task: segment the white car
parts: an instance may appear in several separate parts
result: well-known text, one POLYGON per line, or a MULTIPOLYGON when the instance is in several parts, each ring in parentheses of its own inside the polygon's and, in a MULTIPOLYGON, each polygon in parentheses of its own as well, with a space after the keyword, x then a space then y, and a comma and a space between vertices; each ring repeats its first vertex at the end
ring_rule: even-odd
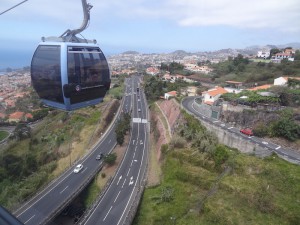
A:
POLYGON ((75 168, 73 172, 76 173, 78 173, 82 170, 83 166, 82 164, 78 164, 75 168))

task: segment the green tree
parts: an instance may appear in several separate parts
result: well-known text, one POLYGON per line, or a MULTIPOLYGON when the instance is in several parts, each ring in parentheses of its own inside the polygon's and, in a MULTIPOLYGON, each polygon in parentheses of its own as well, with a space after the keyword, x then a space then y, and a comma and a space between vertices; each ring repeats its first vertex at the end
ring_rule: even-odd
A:
POLYGON ((295 141, 300 138, 300 125, 296 124, 293 119, 293 111, 291 110, 283 110, 281 113, 281 119, 273 123, 272 127, 273 135, 279 137, 283 137, 291 141, 295 141))
POLYGON ((296 50, 295 52, 294 59, 295 60, 300 60, 300 50, 296 50))
POLYGON ((104 162, 108 164, 109 165, 113 165, 115 162, 117 158, 117 157, 116 153, 110 153, 112 154, 108 154, 108 155, 104 157, 104 162))

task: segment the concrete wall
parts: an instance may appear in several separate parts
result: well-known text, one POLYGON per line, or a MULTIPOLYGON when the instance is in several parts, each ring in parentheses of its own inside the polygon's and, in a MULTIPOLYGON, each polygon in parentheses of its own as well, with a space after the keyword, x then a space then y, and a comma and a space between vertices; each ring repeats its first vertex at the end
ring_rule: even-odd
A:
POLYGON ((272 152, 266 148, 258 145, 249 141, 245 141, 241 136, 238 136, 228 130, 225 130, 221 128, 202 120, 200 120, 203 125, 209 130, 216 134, 218 138, 219 142, 230 147, 238 149, 239 151, 243 153, 254 154, 258 156, 263 157, 271 155, 272 152))

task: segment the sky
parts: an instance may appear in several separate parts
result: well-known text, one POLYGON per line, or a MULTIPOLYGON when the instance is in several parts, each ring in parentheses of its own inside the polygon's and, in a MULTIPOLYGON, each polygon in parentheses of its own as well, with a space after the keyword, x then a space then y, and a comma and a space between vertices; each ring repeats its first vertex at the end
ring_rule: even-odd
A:
MULTIPOLYGON (((168 53, 178 50, 184 50, 189 52, 208 51, 230 48, 244 48, 255 45, 263 46, 269 44, 277 45, 300 42, 300 0, 294 0, 191 0, 87 0, 93 7, 91 11, 91 20, 88 28, 80 34, 88 39, 96 39, 101 48, 106 55, 118 54, 130 50, 146 53, 168 53)), ((7 67, 25 66, 30 64, 31 57, 42 37, 59 36, 66 30, 79 28, 83 18, 81 0, 28 0, 28 1, 0 16, 0 25, 2 29, 0 37, 0 68, 7 67)), ((0 7, 0 13, 23 1, 21 0, 1 0, 0 7)))

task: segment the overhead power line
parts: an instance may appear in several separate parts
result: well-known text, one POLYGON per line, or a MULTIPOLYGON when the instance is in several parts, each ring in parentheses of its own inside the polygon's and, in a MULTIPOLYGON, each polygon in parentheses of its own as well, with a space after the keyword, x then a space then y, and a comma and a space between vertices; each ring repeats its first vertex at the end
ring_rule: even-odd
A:
POLYGON ((16 5, 0 13, 0 15, 1 15, 7 12, 20 5, 26 2, 27 1, 29 0, 25 0, 16 5))

